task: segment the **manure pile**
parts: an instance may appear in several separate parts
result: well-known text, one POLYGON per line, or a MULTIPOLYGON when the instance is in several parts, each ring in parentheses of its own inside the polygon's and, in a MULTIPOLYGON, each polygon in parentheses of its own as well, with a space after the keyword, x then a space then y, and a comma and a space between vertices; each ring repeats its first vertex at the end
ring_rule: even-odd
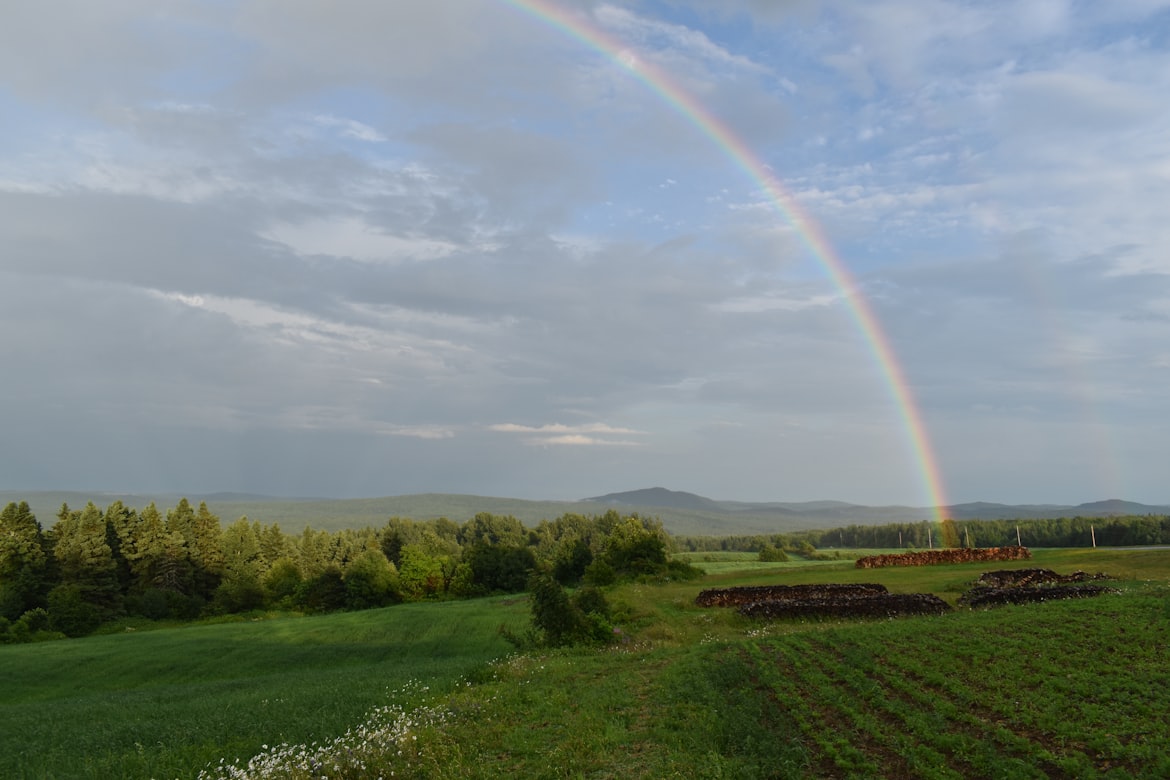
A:
POLYGON ((1006 546, 986 548, 953 548, 902 553, 867 556, 858 559, 855 564, 856 568, 878 568, 892 566, 920 566, 961 563, 1008 560, 1024 560, 1032 558, 1028 548, 1020 546, 1006 546))
POLYGON ((817 599, 761 601, 740 606, 738 610, 744 616, 762 618, 823 617, 874 617, 881 618, 908 615, 935 615, 948 613, 952 609, 945 601, 932 594, 886 594, 864 595, 817 599))
POLYGON ((701 591, 694 602, 700 606, 736 606, 763 601, 809 599, 884 594, 888 592, 884 585, 860 583, 858 584, 839 584, 817 585, 801 584, 791 585, 747 586, 711 589, 701 591))
POLYGON ((1102 573, 1091 575, 1081 571, 1068 575, 1060 575, 1053 571, 1045 569, 1021 569, 989 572, 984 573, 975 584, 959 598, 959 603, 972 607, 977 607, 1028 603, 1062 599, 1093 597, 1107 593, 1120 593, 1118 589, 1101 585, 1083 584, 1088 580, 1105 580, 1111 578, 1102 573))
POLYGON ((828 584, 824 585, 807 585, 740 587, 703 590, 696 599, 696 604, 703 606, 736 606, 742 615, 757 618, 858 617, 891 617, 903 615, 941 614, 950 611, 950 606, 933 594, 890 594, 883 584, 828 584))

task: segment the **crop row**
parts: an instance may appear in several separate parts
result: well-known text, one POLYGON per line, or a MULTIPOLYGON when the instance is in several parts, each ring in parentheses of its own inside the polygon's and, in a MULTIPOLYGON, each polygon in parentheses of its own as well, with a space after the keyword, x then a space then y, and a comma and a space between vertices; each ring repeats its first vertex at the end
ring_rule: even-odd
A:
POLYGON ((1164 665, 1168 628, 1163 610, 1147 609, 1144 621, 1116 622, 1133 616, 1132 610, 1086 609, 1083 601, 1004 609, 987 614, 988 619, 955 623, 944 618, 929 622, 934 642, 921 642, 926 621, 899 621, 858 629, 795 634, 745 646, 743 651, 765 696, 793 716, 816 777, 1011 778, 1170 777, 1170 701, 1161 693, 1170 688, 1170 673, 1164 665), (947 647, 947 657, 938 657, 937 647, 947 647))

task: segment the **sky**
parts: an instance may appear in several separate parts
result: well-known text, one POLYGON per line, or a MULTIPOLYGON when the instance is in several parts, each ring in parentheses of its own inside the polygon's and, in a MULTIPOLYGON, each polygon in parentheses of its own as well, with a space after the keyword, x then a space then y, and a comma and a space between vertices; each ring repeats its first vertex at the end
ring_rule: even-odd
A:
POLYGON ((6 8, 0 49, 0 488, 200 493, 223 491, 344 498, 439 492, 563 500, 654 486, 743 501, 839 500, 871 505, 977 501, 1072 504, 1109 498, 1170 503, 1170 1, 668 0, 649 2, 435 0, 49 0, 6 8), (739 159, 664 90, 669 86, 740 145, 739 159), (781 202, 762 185, 761 172, 783 189, 781 202), (858 306, 873 314, 874 333, 857 320, 858 306), (813 232, 827 240, 826 256, 807 241, 813 232))

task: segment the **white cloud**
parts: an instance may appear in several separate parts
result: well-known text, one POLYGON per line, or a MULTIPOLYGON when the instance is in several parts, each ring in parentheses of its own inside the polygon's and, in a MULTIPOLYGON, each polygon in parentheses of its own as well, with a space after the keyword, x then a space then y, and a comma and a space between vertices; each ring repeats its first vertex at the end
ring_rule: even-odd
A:
POLYGON ((387 138, 372 127, 356 120, 343 118, 325 114, 318 114, 311 117, 312 121, 320 126, 337 130, 342 136, 362 141, 374 143, 381 143, 387 141, 387 138))
POLYGON ((538 426, 526 426, 512 423, 490 424, 487 429, 497 432, 539 434, 565 434, 569 435, 584 434, 638 434, 643 432, 634 429, 612 426, 602 423, 590 423, 577 425, 549 424, 538 426))
POLYGON ((543 438, 532 438, 527 440, 528 444, 535 446, 615 446, 619 447, 642 446, 640 442, 621 440, 602 439, 576 434, 568 434, 543 438))
POLYGON ((734 54, 712 42, 703 32, 683 25, 663 22, 638 15, 626 8, 606 4, 595 8, 594 15, 602 26, 615 31, 625 40, 633 39, 643 44, 652 43, 662 44, 686 56, 695 57, 715 65, 764 74, 770 73, 769 68, 744 56, 734 54))
POLYGON ((422 237, 389 235, 358 217, 339 217, 328 219, 317 219, 300 223, 276 223, 262 233, 263 237, 283 244, 302 256, 325 255, 350 258, 370 263, 389 263, 433 260, 447 256, 456 251, 457 247, 451 243, 422 237))

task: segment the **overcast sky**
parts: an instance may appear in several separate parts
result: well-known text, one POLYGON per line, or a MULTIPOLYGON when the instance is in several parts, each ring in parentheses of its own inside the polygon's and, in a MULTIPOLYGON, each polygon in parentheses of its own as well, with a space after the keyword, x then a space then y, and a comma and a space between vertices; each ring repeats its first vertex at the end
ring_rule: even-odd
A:
POLYGON ((927 504, 930 496, 903 417, 842 292, 755 181, 697 126, 624 66, 646 62, 726 124, 823 230, 881 323, 919 407, 951 502, 1074 503, 1113 497, 1170 503, 1170 4, 1159 0, 952 2, 946 0, 566 2, 578 22, 623 46, 618 59, 503 0, 47 0, 6 6, 0 41, 0 487, 347 497, 433 492, 567 499, 659 485, 722 499, 927 504))

